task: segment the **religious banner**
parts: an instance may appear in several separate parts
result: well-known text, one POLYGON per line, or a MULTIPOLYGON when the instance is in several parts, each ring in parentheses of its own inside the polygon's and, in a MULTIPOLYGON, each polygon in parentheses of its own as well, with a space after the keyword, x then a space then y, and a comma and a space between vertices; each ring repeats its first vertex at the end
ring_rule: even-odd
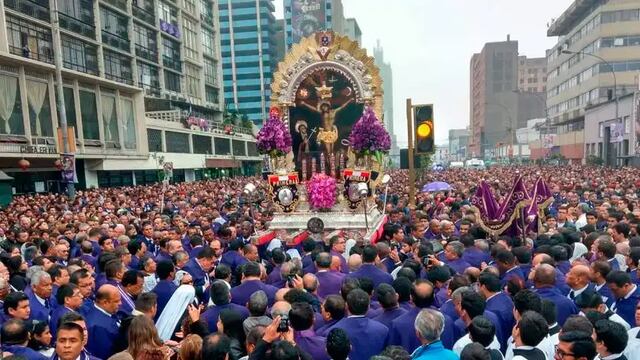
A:
POLYGON ((513 186, 501 204, 497 202, 488 183, 483 180, 477 189, 475 194, 471 199, 472 209, 476 214, 480 226, 491 235, 496 236, 506 233, 512 235, 516 235, 517 229, 513 226, 515 221, 522 216, 521 212, 530 202, 529 196, 524 184, 521 175, 515 179, 513 186))
POLYGON ((62 154, 61 160, 62 162, 62 168, 61 172, 62 178, 62 182, 67 183, 77 183, 77 178, 75 168, 75 158, 74 154, 62 154))
POLYGON ((292 38, 294 44, 300 42, 301 39, 312 35, 316 32, 325 28, 326 19, 325 8, 325 0, 291 0, 292 38))

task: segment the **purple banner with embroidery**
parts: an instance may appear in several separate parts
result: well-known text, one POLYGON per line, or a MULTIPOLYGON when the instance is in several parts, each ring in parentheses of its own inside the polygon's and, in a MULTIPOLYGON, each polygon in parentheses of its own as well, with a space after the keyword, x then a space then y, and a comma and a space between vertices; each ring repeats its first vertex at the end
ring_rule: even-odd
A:
POLYGON ((526 230, 528 234, 532 232, 537 233, 539 228, 541 227, 541 223, 544 216, 544 210, 553 203, 554 198, 545 181, 541 177, 537 179, 531 192, 530 191, 531 202, 524 212, 524 216, 526 220, 527 227, 526 230))
POLYGON ((472 197, 471 202, 478 217, 479 223, 483 229, 493 235, 500 235, 504 233, 508 235, 517 235, 518 231, 517 227, 513 226, 514 221, 522 216, 521 211, 529 202, 529 195, 519 175, 515 180, 512 188, 504 199, 502 203, 498 204, 488 184, 483 181, 478 188, 475 195, 472 197))

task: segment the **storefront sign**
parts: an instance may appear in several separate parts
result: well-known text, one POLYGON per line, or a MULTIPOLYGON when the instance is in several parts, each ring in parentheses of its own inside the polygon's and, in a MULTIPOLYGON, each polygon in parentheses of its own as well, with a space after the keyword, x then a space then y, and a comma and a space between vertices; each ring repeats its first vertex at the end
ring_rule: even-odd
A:
POLYGON ((57 150, 55 146, 41 145, 21 145, 20 148, 20 153, 33 154, 58 154, 57 150))

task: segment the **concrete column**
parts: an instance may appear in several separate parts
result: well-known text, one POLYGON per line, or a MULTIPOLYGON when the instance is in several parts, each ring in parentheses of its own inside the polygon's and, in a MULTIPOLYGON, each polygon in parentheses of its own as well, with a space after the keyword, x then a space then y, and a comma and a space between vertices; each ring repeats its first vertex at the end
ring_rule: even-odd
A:
POLYGON ((98 186, 98 176, 97 171, 91 170, 86 165, 86 161, 85 163, 85 173, 86 187, 87 189, 92 188, 97 188, 98 186))

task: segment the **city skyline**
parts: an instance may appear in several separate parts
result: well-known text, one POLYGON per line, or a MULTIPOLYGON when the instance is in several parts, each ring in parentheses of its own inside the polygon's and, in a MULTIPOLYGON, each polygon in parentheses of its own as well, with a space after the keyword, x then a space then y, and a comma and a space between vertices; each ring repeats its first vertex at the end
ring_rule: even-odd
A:
MULTIPOLYGON (((449 130, 463 128, 469 126, 469 62, 473 54, 479 52, 486 42, 506 41, 507 35, 519 42, 519 53, 528 57, 545 57, 545 51, 555 44, 556 38, 546 37, 547 24, 559 16, 574 0, 543 0, 536 2, 535 7, 525 7, 528 2, 521 0, 450 1, 446 2, 409 0, 394 3, 393 7, 385 6, 386 0, 343 0, 345 17, 352 17, 356 19, 362 31, 363 46, 371 56, 378 38, 385 52, 385 60, 391 64, 394 75, 394 126, 400 147, 406 146, 407 137, 405 107, 406 98, 411 97, 414 104, 425 103, 434 104, 436 143, 441 144, 446 142, 449 130), (434 62, 430 70, 421 73, 417 70, 430 59, 434 62), (394 19, 402 19, 402 27, 397 29, 392 26, 385 26, 385 21, 395 24, 394 19), (429 22, 424 19, 429 13, 440 14, 461 14, 458 16, 433 16, 429 22), (449 30, 449 37, 438 37, 433 34, 446 34, 443 29, 449 30), (423 48, 416 47, 423 41, 427 43, 423 48), (526 14, 526 17, 512 14, 526 14)), ((283 1, 276 1, 276 18, 283 18, 283 1)))

